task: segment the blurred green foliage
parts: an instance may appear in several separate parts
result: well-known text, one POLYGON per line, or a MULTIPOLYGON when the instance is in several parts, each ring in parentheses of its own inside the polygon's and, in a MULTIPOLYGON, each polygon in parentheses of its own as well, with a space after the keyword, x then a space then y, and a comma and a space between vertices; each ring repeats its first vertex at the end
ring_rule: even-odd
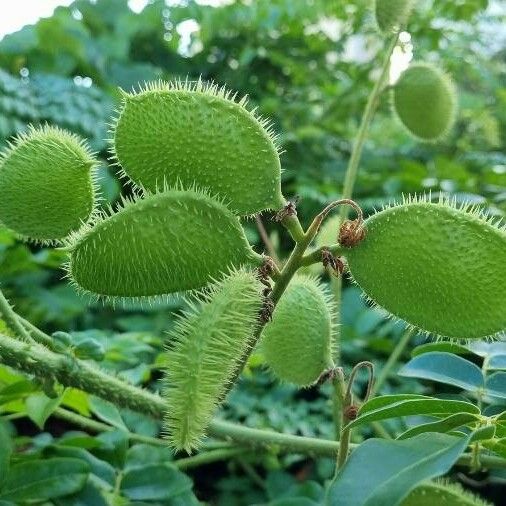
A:
MULTIPOLYGON (((31 123, 53 123, 88 138, 103 161, 99 182, 105 203, 114 203, 122 187, 107 163, 107 125, 119 96, 117 86, 128 90, 148 80, 204 77, 248 95, 261 114, 270 117, 280 135, 285 196, 300 195, 299 215, 305 223, 325 202, 338 197, 354 138, 384 43, 374 28, 368 0, 345 2, 337 0, 235 0, 215 9, 192 0, 176 2, 151 1, 138 15, 129 9, 127 0, 76 0, 69 8, 58 7, 53 15, 0 40, 0 145, 31 123)), ((356 197, 366 212, 406 193, 443 191, 484 206, 494 215, 506 214, 506 38, 503 15, 487 10, 488 0, 422 0, 409 26, 415 59, 435 62, 454 76, 459 92, 459 115, 456 129, 438 145, 422 145, 409 137, 391 115, 388 96, 384 96, 367 142, 356 188, 356 197)), ((41 384, 0 366, 0 433, 0 465, 10 457, 10 439, 13 443, 11 482, 2 487, 1 504, 35 500, 49 504, 160 504, 169 505, 196 504, 189 479, 172 465, 169 450, 129 441, 129 433, 150 437, 159 435, 159 423, 92 398, 76 390, 41 384), (53 415, 58 406, 109 424, 112 430, 87 433, 53 415), (34 463, 53 478, 35 477, 22 498, 14 495, 16 475, 27 476, 34 463), (72 469, 64 489, 59 478, 62 469, 72 469)), ((0 228, 0 284, 20 314, 50 333, 61 329, 70 333, 70 349, 136 384, 159 390, 164 332, 182 303, 177 297, 160 306, 111 308, 82 299, 62 278, 63 252, 21 244, 7 231, 0 228)), ((189 471, 199 499, 222 505, 265 504, 313 504, 322 499, 322 483, 332 475, 332 462, 323 458, 317 461, 300 456, 280 456, 275 450, 189 471)), ((320 437, 333 437, 328 386, 301 391, 287 385, 276 384, 262 368, 262 356, 254 354, 239 386, 220 415, 252 426, 320 437)), ((346 286, 342 303, 341 352, 344 367, 368 358, 381 367, 405 329, 402 324, 387 319, 383 312, 366 306, 357 288, 346 286)), ((434 386, 411 378, 393 377, 383 386, 383 392, 433 393, 434 386)), ((265 225, 283 257, 291 243, 266 217, 265 225)), ((253 224, 247 223, 250 240, 263 249, 253 224)), ((393 434, 406 429, 389 422, 383 426, 393 434)), ((356 432, 357 441, 372 434, 356 432)), ((437 391, 454 395, 455 388, 437 391)), ((412 342, 423 343, 419 335, 412 342)))

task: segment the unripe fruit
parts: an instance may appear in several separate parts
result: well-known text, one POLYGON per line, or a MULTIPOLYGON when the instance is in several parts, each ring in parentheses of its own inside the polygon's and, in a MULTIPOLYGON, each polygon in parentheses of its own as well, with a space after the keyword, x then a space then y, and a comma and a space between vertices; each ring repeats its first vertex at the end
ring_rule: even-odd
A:
POLYGON ((0 155, 0 222, 25 239, 46 243, 52 243, 64 238, 89 218, 94 208, 94 189, 92 173, 96 165, 96 161, 87 146, 78 137, 57 128, 49 127, 30 128, 28 133, 19 135, 15 141, 0 155))
POLYGON ((371 300, 394 315, 405 320, 410 324, 435 335, 453 338, 474 339, 500 335, 506 328, 506 231, 493 223, 474 209, 467 207, 459 208, 448 202, 431 203, 421 199, 414 198, 384 210, 368 218, 365 223, 367 233, 364 240, 345 253, 352 276, 371 300))
POLYGON ((166 354, 166 365, 164 397, 167 402, 167 412, 165 422, 169 443, 176 450, 184 450, 188 452, 198 447, 217 406, 221 402, 229 384, 236 372, 242 358, 252 343, 254 331, 258 323, 258 314, 262 305, 262 285, 253 273, 242 270, 233 273, 204 292, 197 298, 191 300, 190 309, 177 320, 170 334, 169 348, 166 354))
POLYGON ((426 506, 430 505, 437 506, 488 506, 490 503, 485 502, 480 498, 466 491, 459 484, 449 484, 433 482, 428 482, 420 485, 410 492, 408 496, 402 501, 401 506, 426 506))
POLYGON ((267 365, 279 379, 304 387, 314 384, 325 370, 332 365, 331 354, 333 345, 335 308, 331 300, 331 296, 317 280, 311 277, 297 275, 291 282, 282 296, 273 313, 271 322, 267 323, 262 333, 261 344, 267 365))
POLYGON ((253 252, 245 237, 238 219, 221 203, 203 192, 195 190, 168 190, 134 201, 126 201, 124 207, 110 216, 104 216, 93 226, 77 235, 69 241, 70 258, 69 267, 70 276, 76 285, 86 292, 111 297, 149 297, 202 287, 212 279, 218 277, 231 266, 238 267, 243 264, 260 265, 263 258, 253 252))
POLYGON ((123 102, 114 129, 114 152, 125 175, 138 185, 152 192, 165 183, 169 185, 181 184, 186 187, 196 184, 223 198, 233 212, 239 215, 250 215, 266 209, 281 209, 286 202, 281 194, 280 181, 280 161, 271 125, 246 108, 246 99, 235 102, 235 95, 213 84, 203 84, 200 80, 195 84, 187 83, 152 83, 138 93, 124 94, 123 102))
POLYGON ((410 66, 401 76, 393 88, 393 106, 395 112, 406 129, 415 137, 425 141, 435 141, 443 137, 451 128, 455 121, 457 105, 456 93, 452 82, 448 76, 438 69, 430 65, 422 63, 418 63, 410 66))
POLYGON ((385 33, 397 32, 406 24, 414 6, 414 0, 375 0, 374 10, 377 24, 380 30, 385 33))

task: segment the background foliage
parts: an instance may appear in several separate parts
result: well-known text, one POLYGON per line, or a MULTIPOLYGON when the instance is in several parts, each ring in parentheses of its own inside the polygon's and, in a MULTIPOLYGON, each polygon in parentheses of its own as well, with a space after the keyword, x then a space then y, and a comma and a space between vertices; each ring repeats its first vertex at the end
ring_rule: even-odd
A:
MULTIPOLYGON (((271 118, 281 136, 284 195, 300 195, 299 214, 305 223, 329 200, 338 198, 351 146, 372 82, 383 42, 374 29, 368 1, 309 0, 305 1, 282 0, 232 1, 217 9, 190 0, 169 6, 158 0, 150 2, 139 15, 129 10, 127 0, 77 0, 68 8, 58 8, 53 15, 0 40, 0 144, 31 123, 51 122, 87 137, 101 157, 100 181, 104 202, 115 202, 122 188, 107 160, 107 122, 118 100, 118 85, 128 90, 147 80, 204 76, 249 96, 262 114, 271 118)), ((222 505, 263 504, 293 504, 296 496, 303 505, 321 498, 323 481, 333 472, 331 460, 279 455, 275 448, 261 455, 245 454, 229 461, 188 470, 186 475, 169 464, 170 451, 148 439, 159 435, 159 423, 73 390, 50 392, 44 386, 0 365, 0 453, 0 461, 12 450, 20 478, 42 468, 52 479, 0 497, 0 501, 36 501, 51 504, 196 504, 198 499, 222 505), (93 432, 68 420, 60 407, 101 422, 93 432)), ((409 25, 415 58, 436 62, 456 77, 459 91, 459 119, 453 133, 437 145, 423 145, 410 138, 390 114, 388 99, 382 101, 366 146, 355 195, 366 212, 408 192, 448 192, 460 200, 472 200, 498 216, 506 214, 506 39, 503 18, 483 0, 461 2, 423 0, 409 25)), ((63 252, 21 244, 7 231, 0 228, 0 284, 21 314, 48 332, 69 330, 75 349, 136 384, 159 388, 164 333, 171 325, 171 313, 182 307, 178 298, 163 306, 115 308, 90 304, 62 280, 63 252)), ((276 383, 262 368, 262 356, 253 354, 246 374, 220 416, 256 427, 267 427, 308 436, 333 437, 328 387, 300 391, 276 383)), ((403 325, 387 319, 381 311, 368 308, 355 287, 346 286, 342 306, 341 351, 344 368, 366 358, 381 366, 404 331, 403 325)), ((382 392, 456 395, 460 388, 396 375, 384 384, 382 392)), ((497 471, 466 477, 463 470, 454 476, 468 486, 482 483, 481 494, 497 502, 506 473, 497 471)), ((264 221, 282 257, 291 242, 265 216, 264 221)), ((263 248, 252 222, 247 223, 249 238, 260 252, 263 248)), ((394 434, 407 428, 387 421, 382 428, 394 434)), ((356 443, 373 433, 356 431, 356 443)), ((491 409, 499 409, 504 400, 495 400, 491 409)), ((416 336, 412 342, 422 344, 423 336, 416 336)), ((469 357, 476 363, 480 354, 469 357)))

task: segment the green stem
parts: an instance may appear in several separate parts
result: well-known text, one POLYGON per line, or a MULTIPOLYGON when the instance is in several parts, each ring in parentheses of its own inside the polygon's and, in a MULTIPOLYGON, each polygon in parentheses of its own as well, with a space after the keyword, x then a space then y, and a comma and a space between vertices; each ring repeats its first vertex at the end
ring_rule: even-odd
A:
POLYGON ((0 289, 0 313, 4 316, 5 321, 12 331, 13 331, 24 341, 30 343, 34 342, 33 338, 32 338, 28 332, 23 326, 20 321, 18 315, 14 311, 9 303, 0 289))
POLYGON ((47 347, 52 351, 56 351, 53 340, 51 337, 39 329, 37 327, 27 320, 18 315, 17 316, 21 323, 30 334, 35 341, 47 347))
MULTIPOLYGON (((345 176, 342 198, 348 199, 352 197, 366 136, 373 117, 378 105, 380 95, 383 90, 383 86, 387 78, 390 65, 390 61, 393 51, 397 44, 399 34, 397 32, 391 39, 387 48, 381 68, 380 75, 373 88, 370 94, 362 117, 360 126, 353 147, 345 176)), ((342 208, 340 215, 343 220, 346 219, 348 212, 346 208, 342 208)))
POLYGON ((334 244, 330 246, 323 246, 304 256, 302 258, 300 262, 300 266, 308 266, 322 261, 322 250, 326 249, 335 256, 339 256, 344 253, 345 249, 338 244, 334 244))
POLYGON ((248 451, 243 448, 229 448, 213 450, 207 452, 203 452, 193 456, 176 460, 172 463, 180 470, 184 470, 220 461, 227 460, 236 457, 242 456, 248 451))
POLYGON ((399 340, 384 366, 380 372, 372 388, 371 392, 371 396, 374 396, 381 388, 391 372, 398 359, 405 349, 414 333, 414 329, 409 329, 405 331, 399 340))

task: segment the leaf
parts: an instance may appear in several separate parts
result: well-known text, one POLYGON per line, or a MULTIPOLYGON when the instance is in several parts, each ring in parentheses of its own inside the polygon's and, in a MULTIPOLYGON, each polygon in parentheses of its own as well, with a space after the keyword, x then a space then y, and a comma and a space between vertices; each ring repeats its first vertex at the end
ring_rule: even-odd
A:
POLYGON ((46 421, 51 415, 55 409, 59 406, 62 396, 59 396, 53 399, 48 397, 43 393, 38 393, 28 396, 25 400, 26 411, 29 418, 41 429, 43 429, 46 421))
POLYGON ((121 493, 131 500, 167 500, 189 491, 192 487, 192 482, 188 477, 169 464, 156 464, 136 468, 125 472, 121 484, 121 493))
POLYGON ((0 494, 0 499, 22 502, 36 501, 40 502, 77 492, 83 487, 87 479, 89 471, 89 466, 81 460, 69 458, 54 458, 23 462, 12 467, 8 475, 0 494))
POLYGON ((396 438, 399 440, 410 438, 422 433, 429 432, 433 432, 444 433, 459 427, 479 420, 479 416, 469 413, 457 413, 441 420, 436 421, 416 426, 406 431, 396 438))
POLYGON ((98 418, 115 427, 126 431, 128 430, 125 424, 117 407, 111 403, 100 398, 94 396, 90 398, 90 409, 98 418))
POLYGON ((7 475, 9 469, 11 453, 12 453, 12 443, 5 423, 0 418, 0 486, 7 475))
POLYGON ((448 400, 427 397, 423 398, 401 400, 373 410, 359 410, 359 417, 352 421, 347 427, 352 428, 367 423, 375 421, 404 416, 419 415, 426 414, 436 416, 443 416, 459 412, 479 414, 480 410, 474 405, 465 401, 448 400))
POLYGON ((475 391, 483 387, 484 384, 483 375, 479 367, 467 360, 453 354, 441 352, 430 352, 418 356, 409 361, 398 373, 401 376, 418 378, 431 380, 459 387, 469 391, 475 391))
POLYGON ((415 347, 411 354, 412 358, 426 353, 433 352, 444 352, 451 353, 459 355, 467 355, 472 353, 469 349, 461 345, 451 342, 441 341, 439 342, 434 342, 428 343, 415 347))
POLYGON ((365 403, 360 407, 359 413, 364 414, 371 411, 405 400, 424 399, 431 398, 426 396, 417 394, 398 394, 394 395, 386 395, 378 397, 371 399, 365 403))
POLYGON ((503 438, 499 439, 495 439, 488 441, 483 441, 481 444, 486 448, 492 451, 502 457, 506 459, 506 438, 503 438))
POLYGON ((506 399, 506 372, 497 372, 487 377, 485 388, 485 394, 488 395, 501 398, 506 399))
POLYGON ((373 439, 367 440, 355 450, 330 486, 329 495, 329 504, 343 506, 396 506, 420 482, 445 474, 452 466, 467 446, 470 437, 462 438, 436 433, 425 433, 406 440, 396 441, 373 439))
POLYGON ((487 369, 494 370, 506 370, 506 354, 502 355, 495 355, 491 357, 490 358, 487 365, 487 369))

